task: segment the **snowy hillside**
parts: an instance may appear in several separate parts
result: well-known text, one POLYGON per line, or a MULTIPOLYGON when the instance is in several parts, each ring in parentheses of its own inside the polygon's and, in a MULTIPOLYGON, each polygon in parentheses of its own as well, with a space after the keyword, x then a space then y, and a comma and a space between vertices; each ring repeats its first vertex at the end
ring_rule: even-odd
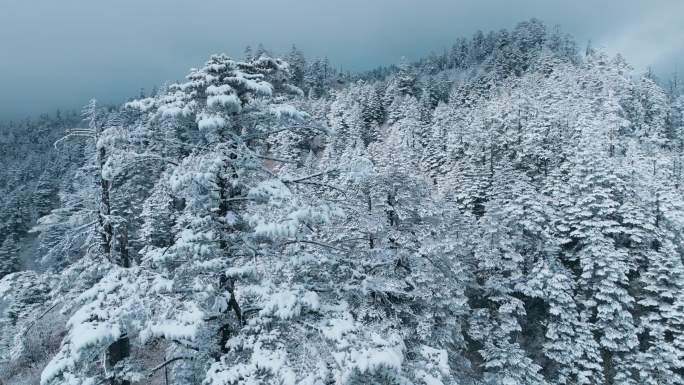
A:
POLYGON ((676 83, 663 87, 652 74, 636 74, 624 60, 590 48, 580 54, 573 39, 533 19, 506 31, 482 33, 458 41, 444 54, 360 74, 341 73, 326 60, 308 59, 295 48, 280 59, 263 49, 236 60, 217 54, 181 81, 115 107, 91 102, 79 117, 69 114, 4 126, 0 141, 0 384, 82 385, 189 384, 220 385, 247 384, 320 385, 347 384, 447 385, 684 384, 684 207, 682 159, 684 152, 684 99, 676 83))

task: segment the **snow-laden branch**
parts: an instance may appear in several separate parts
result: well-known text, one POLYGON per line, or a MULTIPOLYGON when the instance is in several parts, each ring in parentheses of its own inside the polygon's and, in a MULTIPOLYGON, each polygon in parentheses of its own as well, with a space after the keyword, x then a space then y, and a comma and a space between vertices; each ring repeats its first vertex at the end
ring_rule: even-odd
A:
POLYGON ((44 317, 51 311, 59 304, 62 302, 58 300, 38 317, 28 326, 24 332, 24 336, 26 336, 33 326, 44 317))
POLYGON ((344 252, 348 252, 349 250, 342 249, 331 245, 320 242, 309 240, 289 240, 282 243, 283 246, 290 244, 302 243, 315 245, 318 246, 338 251, 344 252))
POLYGON ((77 136, 94 137, 94 135, 88 134, 82 134, 70 133, 55 141, 53 145, 55 149, 58 149, 58 144, 67 139, 71 137, 77 136))
POLYGON ((318 177, 324 175, 332 173, 338 171, 335 169, 331 170, 328 170, 312 174, 294 179, 282 179, 283 183, 294 183, 299 182, 318 177))

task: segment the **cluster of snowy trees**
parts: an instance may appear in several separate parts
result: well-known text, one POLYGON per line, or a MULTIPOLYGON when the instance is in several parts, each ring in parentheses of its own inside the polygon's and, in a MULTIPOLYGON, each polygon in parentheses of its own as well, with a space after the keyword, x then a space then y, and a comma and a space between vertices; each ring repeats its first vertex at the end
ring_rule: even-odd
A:
POLYGON ((354 76, 338 74, 324 59, 308 62, 296 48, 283 60, 270 57, 262 47, 238 61, 219 54, 181 81, 115 108, 86 105, 82 124, 48 123, 29 126, 47 130, 31 148, 56 165, 48 167, 36 160, 22 159, 20 143, 36 136, 30 129, 16 129, 2 156, 15 158, 17 176, 3 181, 5 211, 21 220, 1 224, 16 227, 17 247, 29 246, 33 265, 15 265, 0 281, 0 383, 53 385, 232 384, 505 384, 674 384, 684 383, 684 200, 681 183, 684 148, 684 100, 676 83, 663 89, 651 73, 638 77, 624 60, 590 49, 580 56, 571 38, 532 19, 513 29, 460 39, 446 54, 354 76), (8 200, 27 199, 26 186, 35 190, 33 203, 8 200), (48 155, 47 141, 58 139, 56 154, 48 155))
POLYGON ((68 169, 70 163, 74 161, 77 154, 74 148, 66 148, 61 151, 52 151, 53 143, 63 135, 65 129, 78 123, 81 119, 75 112, 63 113, 58 111, 54 116, 42 115, 38 119, 0 124, 0 201, 0 278, 10 273, 35 266, 33 259, 40 252, 35 248, 41 244, 35 242, 35 234, 29 233, 37 219, 47 214, 58 205, 57 194, 64 180, 60 175, 68 169))

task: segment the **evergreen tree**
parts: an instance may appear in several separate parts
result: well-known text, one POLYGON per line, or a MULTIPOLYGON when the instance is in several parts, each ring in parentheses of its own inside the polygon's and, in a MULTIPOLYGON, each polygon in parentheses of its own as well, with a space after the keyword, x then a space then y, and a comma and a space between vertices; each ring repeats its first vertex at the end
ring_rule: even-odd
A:
POLYGON ((291 77, 290 82, 294 85, 303 89, 307 66, 306 60, 302 52, 293 45, 290 52, 287 57, 287 61, 290 67, 290 71, 291 77))
POLYGON ((405 57, 403 57, 399 65, 398 70, 396 77, 396 87, 397 91, 400 96, 416 96, 417 92, 416 79, 411 66, 405 57))
POLYGON ((19 256, 19 247, 15 238, 13 235, 8 235, 4 240, 0 246, 0 279, 4 276, 12 273, 18 271, 20 267, 19 256))

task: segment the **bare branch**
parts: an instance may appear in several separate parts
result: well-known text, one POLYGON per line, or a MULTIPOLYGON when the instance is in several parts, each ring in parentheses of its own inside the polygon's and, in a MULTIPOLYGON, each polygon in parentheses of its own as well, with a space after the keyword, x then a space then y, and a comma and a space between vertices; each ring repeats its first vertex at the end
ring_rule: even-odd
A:
POLYGON ((334 170, 328 170, 313 174, 298 178, 294 179, 288 179, 282 181, 285 183, 293 183, 302 181, 310 179, 327 174, 337 171, 338 170, 332 169, 334 170))
POLYGON ((343 252, 347 252, 348 250, 343 249, 327 244, 315 241, 307 240, 289 240, 282 243, 283 247, 285 245, 299 243, 313 244, 314 245, 326 248, 343 252))
POLYGON ((193 357, 185 356, 178 356, 180 357, 176 357, 172 358, 161 364, 152 369, 151 370, 149 376, 151 377, 154 373, 168 365, 176 361, 181 360, 191 360, 195 359, 193 357))
POLYGON ((221 199, 222 202, 244 201, 254 200, 256 199, 246 196, 242 196, 240 197, 236 197, 221 199))
POLYGON ((189 343, 187 342, 174 339, 171 340, 171 341, 185 348, 196 351, 199 351, 199 348, 195 346, 193 346, 189 343))
POLYGON ((293 182, 296 183, 309 185, 313 185, 322 187, 326 187, 340 192, 344 194, 347 194, 347 191, 341 189, 331 185, 323 183, 313 182, 299 181, 301 182, 293 182))
POLYGON ((294 161, 282 159, 270 157, 258 155, 255 154, 255 157, 262 159, 280 162, 285 163, 291 163, 296 164, 299 162, 295 161, 294 161))
POLYGON ((126 168, 136 163, 143 162, 147 160, 156 160, 171 164, 176 166, 180 165, 174 161, 155 154, 133 154, 133 159, 130 163, 126 164, 126 168))
POLYGON ((24 335, 27 335, 28 333, 34 325, 57 306, 60 302, 61 301, 56 301, 53 305, 48 308, 47 310, 34 320, 24 332, 24 335))

